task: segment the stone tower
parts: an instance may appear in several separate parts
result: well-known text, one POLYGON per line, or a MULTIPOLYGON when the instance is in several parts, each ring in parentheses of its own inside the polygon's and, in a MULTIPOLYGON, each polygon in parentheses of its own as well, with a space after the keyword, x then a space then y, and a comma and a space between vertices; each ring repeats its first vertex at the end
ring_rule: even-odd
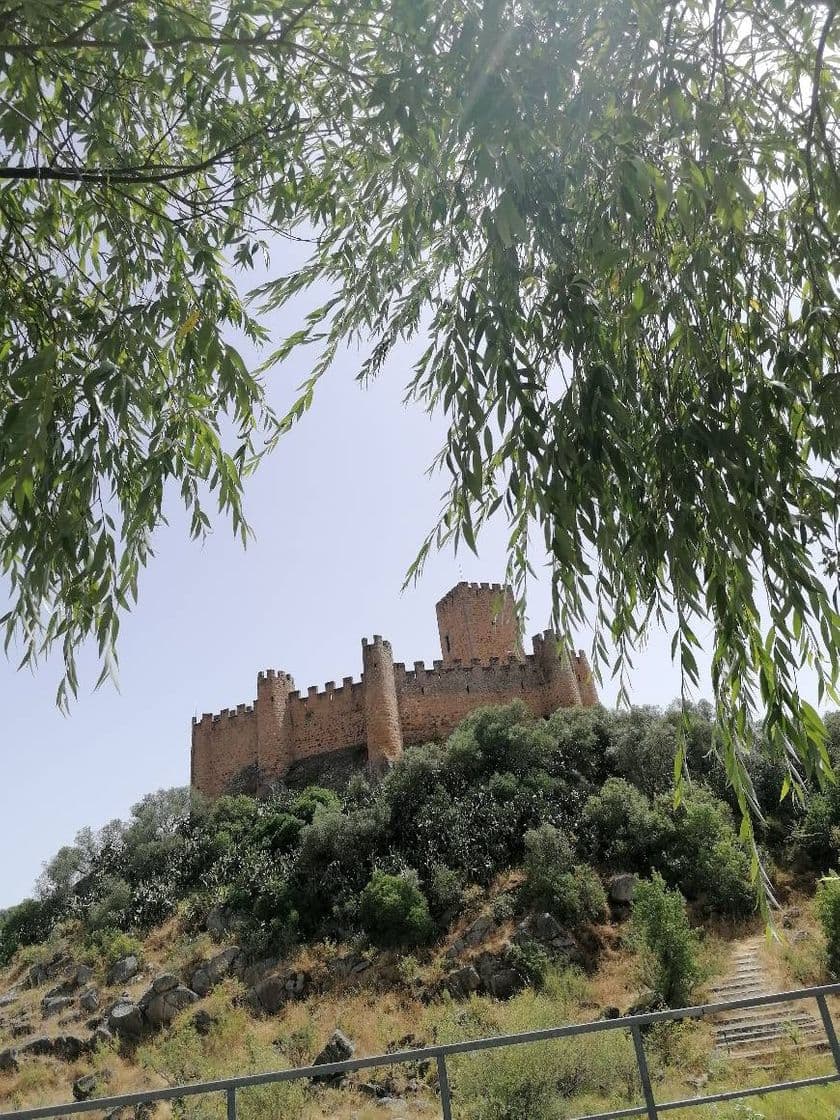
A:
POLYGON ((460 661, 468 665, 475 659, 486 662, 493 658, 505 659, 513 655, 521 659, 522 654, 514 599, 510 588, 497 584, 486 583, 476 584, 461 581, 436 604, 437 619, 443 659, 445 665, 460 661))
POLYGON ((294 738, 289 707, 289 697, 295 686, 291 676, 283 671, 268 670, 259 674, 257 680, 257 699, 255 705, 257 732, 257 764, 263 780, 271 780, 284 774, 294 760, 294 738))
POLYGON ((364 704, 366 735, 369 767, 375 773, 381 772, 402 754, 403 741, 396 686, 393 656, 390 643, 378 635, 374 635, 372 643, 362 640, 364 704))
POLYGON ((535 658, 542 671, 545 687, 544 696, 545 714, 549 714, 559 708, 577 707, 582 705, 580 687, 573 660, 566 645, 560 643, 556 634, 550 630, 534 637, 533 644, 535 658))

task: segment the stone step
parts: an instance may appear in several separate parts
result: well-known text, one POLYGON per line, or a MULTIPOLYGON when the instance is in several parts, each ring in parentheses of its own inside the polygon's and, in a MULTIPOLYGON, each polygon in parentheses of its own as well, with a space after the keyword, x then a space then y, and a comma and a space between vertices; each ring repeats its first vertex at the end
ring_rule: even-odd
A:
POLYGON ((716 1025, 719 1029, 726 1029, 743 1025, 758 1025, 766 1023, 780 1023, 778 1022, 797 1024, 808 1022, 816 1022, 813 1016, 803 1013, 788 1015, 782 1015, 769 1009, 765 1014, 750 1014, 749 1008, 726 1019, 721 1018, 717 1020, 716 1025))
POLYGON ((807 1027, 799 1027, 794 1032, 782 1025, 774 1026, 768 1025, 764 1027, 754 1029, 742 1028, 737 1035, 725 1032, 720 1032, 715 1036, 717 1044, 731 1047, 735 1047, 749 1043, 766 1040, 773 1038, 785 1038, 790 1040, 792 1044, 796 1044, 797 1036, 810 1036, 821 1033, 815 1024, 807 1027))
MULTIPOLYGON (((752 1060, 775 1057, 780 1051, 786 1048, 782 1045, 778 1045, 774 1047, 756 1051, 732 1053, 728 1054, 731 1059, 741 1061, 752 1060)), ((808 1042, 800 1044, 796 1049, 803 1050, 820 1051, 828 1049, 828 1044, 827 1040, 818 1040, 813 1042, 808 1042)))

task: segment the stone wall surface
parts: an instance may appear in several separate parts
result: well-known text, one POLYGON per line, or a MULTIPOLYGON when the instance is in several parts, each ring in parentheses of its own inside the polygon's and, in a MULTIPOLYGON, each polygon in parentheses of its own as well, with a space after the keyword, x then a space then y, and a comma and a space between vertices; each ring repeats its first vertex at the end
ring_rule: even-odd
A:
POLYGON ((243 770, 251 768, 266 781, 281 779, 312 760, 341 751, 366 750, 368 766, 377 773, 400 756, 403 746, 444 738, 475 708, 522 699, 535 716, 546 716, 560 707, 597 705, 597 694, 585 653, 572 654, 550 631, 533 638, 533 655, 521 652, 512 595, 499 585, 461 583, 437 604, 443 659, 428 667, 417 661, 411 669, 393 660, 390 644, 379 636, 362 643, 363 674, 360 683, 346 677, 339 688, 332 682, 299 694, 290 675, 273 669, 258 675, 256 703, 192 721, 192 785, 211 797, 223 793, 243 770), (470 652, 469 658, 457 657, 454 651, 470 652))

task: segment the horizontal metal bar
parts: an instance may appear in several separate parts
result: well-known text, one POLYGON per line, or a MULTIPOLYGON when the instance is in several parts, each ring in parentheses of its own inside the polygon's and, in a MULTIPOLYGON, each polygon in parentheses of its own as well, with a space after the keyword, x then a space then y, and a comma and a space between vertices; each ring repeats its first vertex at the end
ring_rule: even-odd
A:
MULTIPOLYGON (((702 1018, 719 1012, 815 999, 818 995, 840 996, 840 984, 831 984, 770 995, 758 996, 605 1020, 600 1020, 510 1035, 496 1036, 320 1065, 248 1075, 202 1083, 193 1083, 137 1093, 39 1107, 0 1114, 0 1120, 29 1120, 108 1109, 157 1100, 176 1099, 231 1089, 237 1090, 259 1085, 320 1077, 326 1074, 347 1073, 370 1068, 431 1060, 441 1057, 618 1030, 628 1031, 658 1022, 702 1018)), ((607 1118, 644 1114, 644 1107, 640 1109, 602 1114, 607 1118)), ((749 1095, 750 1091, 745 1090, 729 1095, 708 1098, 709 1102, 749 1095)), ((673 1103, 657 1105, 660 1110, 681 1106, 673 1103)), ((824 1083, 821 1078, 800 1084, 824 1083)))

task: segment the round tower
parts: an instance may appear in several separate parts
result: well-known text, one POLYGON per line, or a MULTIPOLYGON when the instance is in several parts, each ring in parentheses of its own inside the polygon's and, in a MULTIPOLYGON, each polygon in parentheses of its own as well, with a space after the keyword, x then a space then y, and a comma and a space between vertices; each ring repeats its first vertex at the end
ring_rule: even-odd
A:
POLYGON ((511 589, 500 584, 482 583, 469 583, 461 581, 435 605, 444 665, 460 660, 466 665, 475 659, 485 663, 492 658, 506 659, 512 655, 521 657, 520 635, 515 603, 511 589))
POLYGON ((364 706, 369 768, 375 773, 380 773, 402 754, 403 743, 396 688, 393 658, 390 643, 378 635, 374 635, 372 642, 362 640, 364 706))
POLYGON ((549 630, 535 637, 533 641, 535 656, 540 666, 545 684, 545 710, 543 714, 547 716, 560 707, 568 707, 581 706, 582 700, 578 679, 566 643, 561 643, 556 634, 549 630))
POLYGON ((288 673, 275 670, 267 670, 258 674, 257 683, 257 700, 255 706, 257 725, 257 762, 261 780, 268 781, 282 777, 288 770, 294 760, 294 740, 289 703, 290 694, 294 691, 294 680, 288 673))

